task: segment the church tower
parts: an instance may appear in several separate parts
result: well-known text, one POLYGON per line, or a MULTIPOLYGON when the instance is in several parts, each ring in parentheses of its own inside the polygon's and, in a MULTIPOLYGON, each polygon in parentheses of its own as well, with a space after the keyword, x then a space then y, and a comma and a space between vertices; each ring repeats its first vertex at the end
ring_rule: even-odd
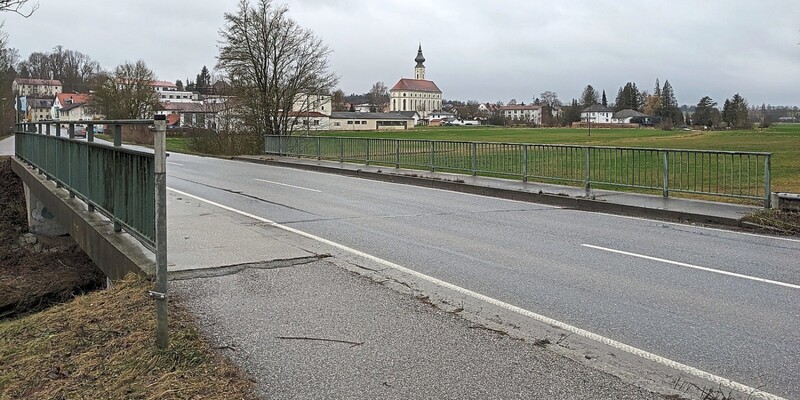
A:
POLYGON ((420 43, 417 56, 415 59, 416 63, 415 72, 415 79, 420 80, 425 80, 425 68, 424 64, 425 60, 420 43))

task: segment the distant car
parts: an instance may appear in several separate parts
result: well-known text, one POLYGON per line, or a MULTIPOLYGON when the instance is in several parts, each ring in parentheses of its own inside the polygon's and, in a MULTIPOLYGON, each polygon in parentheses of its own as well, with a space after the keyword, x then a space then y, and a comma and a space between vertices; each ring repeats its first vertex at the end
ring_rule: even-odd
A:
POLYGON ((77 124, 79 125, 75 125, 75 129, 74 134, 75 137, 84 138, 88 137, 87 136, 87 130, 85 125, 77 124))

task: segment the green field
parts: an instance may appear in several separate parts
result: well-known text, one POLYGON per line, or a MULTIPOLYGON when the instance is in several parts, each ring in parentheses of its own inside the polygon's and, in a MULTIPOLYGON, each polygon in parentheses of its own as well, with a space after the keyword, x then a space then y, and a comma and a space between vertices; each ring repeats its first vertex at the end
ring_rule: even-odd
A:
POLYGON ((772 191, 800 192, 800 124, 780 124, 764 130, 732 131, 665 131, 654 129, 592 129, 590 137, 587 129, 555 128, 511 128, 489 127, 449 127, 421 128, 408 131, 358 132, 326 132, 321 136, 421 139, 463 141, 525 143, 540 144, 568 144, 598 146, 711 150, 758 152, 768 152, 773 154, 772 163, 772 191))

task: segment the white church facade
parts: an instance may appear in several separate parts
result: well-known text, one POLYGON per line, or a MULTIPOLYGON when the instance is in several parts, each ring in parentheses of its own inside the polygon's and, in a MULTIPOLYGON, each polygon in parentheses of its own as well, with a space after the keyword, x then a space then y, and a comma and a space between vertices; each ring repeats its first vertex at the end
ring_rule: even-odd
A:
POLYGON ((415 59, 416 63, 414 79, 406 78, 400 79, 389 92, 390 94, 390 112, 401 112, 416 111, 422 119, 426 118, 430 112, 442 109, 442 92, 434 82, 425 79, 425 59, 420 45, 417 56, 415 59))

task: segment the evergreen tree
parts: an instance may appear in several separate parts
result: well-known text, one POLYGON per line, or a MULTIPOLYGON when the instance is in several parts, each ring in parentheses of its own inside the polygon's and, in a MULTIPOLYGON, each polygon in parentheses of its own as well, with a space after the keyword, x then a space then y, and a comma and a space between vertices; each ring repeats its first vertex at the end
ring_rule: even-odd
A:
POLYGON ((570 105, 564 108, 564 111, 561 115, 561 125, 565 126, 569 126, 572 122, 576 122, 580 121, 582 108, 585 108, 575 99, 573 99, 570 105))
POLYGON ((619 89, 615 103, 614 111, 618 111, 626 109, 630 109, 640 111, 644 104, 643 99, 647 97, 645 92, 640 93, 634 82, 628 82, 625 86, 619 89))
POLYGON ((179 78, 177 81, 176 79, 175 85, 176 85, 178 90, 181 91, 185 90, 184 89, 184 86, 182 81, 179 78))
POLYGON ((668 80, 666 80, 660 94, 660 106, 658 115, 662 118, 663 121, 675 123, 683 123, 684 119, 679 107, 672 87, 668 80))
POLYGON ((211 84, 211 77, 209 72, 206 66, 204 65, 199 73, 196 77, 195 84, 196 90, 202 93, 206 93, 209 91, 211 84))
POLYGON ((705 96, 697 103, 693 118, 694 125, 699 125, 707 127, 712 127, 718 124, 720 118, 719 111, 717 108, 717 103, 712 100, 709 96, 705 96))
POLYGON ((602 97, 601 104, 606 107, 608 106, 607 98, 605 90, 603 90, 602 93, 602 97))
POLYGON ((735 113, 733 111, 730 99, 726 99, 723 106, 722 115, 722 119, 727 125, 729 127, 733 126, 733 122, 735 118, 735 113))
POLYGON ((582 94, 581 99, 581 105, 585 108, 594 105, 599 104, 599 100, 598 95, 594 88, 590 85, 587 85, 582 94))
POLYGON ((730 120, 729 122, 729 126, 739 129, 752 129, 752 124, 749 117, 748 105, 745 99, 737 93, 736 93, 729 102, 729 108, 728 112, 730 120))

